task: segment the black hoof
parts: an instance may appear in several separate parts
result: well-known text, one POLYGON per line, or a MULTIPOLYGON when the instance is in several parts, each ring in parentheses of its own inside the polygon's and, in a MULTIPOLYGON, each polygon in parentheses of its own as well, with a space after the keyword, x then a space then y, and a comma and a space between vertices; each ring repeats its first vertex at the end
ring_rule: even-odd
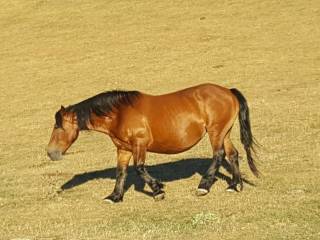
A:
POLYGON ((155 193, 154 193, 153 197, 155 201, 160 201, 164 199, 165 197, 165 192, 161 190, 159 192, 155 193))
POLYGON ((112 194, 110 195, 105 198, 104 199, 105 202, 113 204, 113 203, 117 203, 123 201, 123 197, 120 195, 116 194, 112 194))

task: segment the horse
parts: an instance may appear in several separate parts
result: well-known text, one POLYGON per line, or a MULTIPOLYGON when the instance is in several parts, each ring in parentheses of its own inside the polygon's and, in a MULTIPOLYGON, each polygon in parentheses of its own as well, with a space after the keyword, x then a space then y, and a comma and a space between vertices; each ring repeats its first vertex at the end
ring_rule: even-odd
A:
POLYGON ((232 171, 232 180, 227 190, 236 191, 239 184, 243 190, 243 184, 239 168, 238 153, 231 140, 230 135, 234 122, 238 117, 240 128, 240 140, 245 150, 249 167, 254 175, 258 178, 260 173, 256 166, 252 153, 256 142, 251 130, 248 104, 242 93, 234 88, 230 89, 217 85, 208 83, 191 87, 171 93, 160 95, 152 95, 137 91, 112 90, 104 92, 73 105, 66 107, 62 106, 55 114, 55 122, 49 143, 46 149, 50 160, 59 160, 76 140, 80 131, 90 130, 100 132, 109 136, 117 149, 116 183, 113 192, 103 199, 108 202, 113 203, 123 201, 124 189, 129 162, 133 157, 134 167, 137 173, 151 189, 155 200, 162 200, 166 194, 163 190, 164 186, 159 180, 154 178, 149 174, 145 165, 146 153, 151 152, 163 154, 174 154, 183 152, 193 147, 207 134, 210 140, 213 154, 212 162, 207 171, 202 177, 196 192, 196 196, 203 196, 209 193, 210 189, 214 182, 216 174, 226 156, 232 171))

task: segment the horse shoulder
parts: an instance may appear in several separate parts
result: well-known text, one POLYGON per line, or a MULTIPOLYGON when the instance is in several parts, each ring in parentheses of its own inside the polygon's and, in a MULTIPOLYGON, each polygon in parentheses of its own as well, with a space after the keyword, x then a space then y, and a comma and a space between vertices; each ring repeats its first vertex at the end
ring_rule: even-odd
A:
POLYGON ((111 132, 110 136, 115 144, 119 147, 123 147, 131 151, 133 146, 138 144, 147 146, 152 143, 152 138, 149 126, 146 118, 141 112, 134 108, 130 107, 121 110, 118 115, 115 121, 117 121, 114 126, 111 132))

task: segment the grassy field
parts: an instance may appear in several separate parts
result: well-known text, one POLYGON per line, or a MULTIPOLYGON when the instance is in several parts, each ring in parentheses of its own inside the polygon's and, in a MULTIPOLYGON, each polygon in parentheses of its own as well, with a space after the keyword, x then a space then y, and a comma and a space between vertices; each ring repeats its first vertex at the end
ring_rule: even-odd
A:
POLYGON ((20 240, 105 239, 320 239, 320 111, 320 27, 320 2, 315 0, 272 1, 211 1, 207 0, 187 1, 105 1, 20 0, 2 1, 0 11, 0 182, 0 239, 20 240), (72 104, 105 90, 118 89, 134 89, 154 94, 165 93, 205 82, 241 89, 250 104, 253 133, 263 146, 259 152, 259 168, 264 175, 258 180, 250 173, 239 138, 238 126, 234 129, 232 137, 242 157, 241 170, 256 186, 246 185, 242 193, 226 193, 227 183, 219 178, 208 195, 200 198, 195 196, 195 190, 212 154, 207 137, 188 152, 175 155, 148 154, 147 162, 151 173, 166 183, 166 200, 156 203, 151 197, 136 190, 140 182, 131 168, 129 172, 128 189, 123 203, 110 205, 101 200, 113 190, 115 180, 116 150, 108 137, 99 133, 83 132, 62 161, 51 162, 45 152, 54 121, 54 114, 60 106, 72 104), (62 185, 69 189, 60 192, 62 185))

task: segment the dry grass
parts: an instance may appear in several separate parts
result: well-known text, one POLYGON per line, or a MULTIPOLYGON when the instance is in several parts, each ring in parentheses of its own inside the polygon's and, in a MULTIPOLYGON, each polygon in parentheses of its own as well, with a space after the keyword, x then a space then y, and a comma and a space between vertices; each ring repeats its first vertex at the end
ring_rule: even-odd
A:
MULTIPOLYGON (((232 239, 320 239, 319 151, 320 124, 319 103, 320 79, 319 33, 319 1, 274 1, 107 1, 103 0, 89 1, 16 1, 1 1, 0 18, 0 86, 1 90, 0 149, 0 239, 232 239), (229 87, 236 87, 243 91, 250 103, 253 128, 256 137, 264 147, 260 151, 260 168, 264 176, 257 180, 252 177, 244 160, 241 165, 242 170, 258 187, 245 186, 243 193, 233 194, 225 192, 226 182, 218 181, 208 196, 199 199, 193 194, 201 176, 197 171, 207 159, 192 165, 192 158, 208 158, 211 154, 207 139, 186 153, 171 156, 148 154, 148 163, 153 166, 153 173, 166 182, 166 200, 158 202, 130 187, 122 204, 107 205, 101 199, 112 191, 114 184, 115 149, 107 137, 97 133, 83 133, 63 161, 50 162, 44 152, 53 122, 53 115, 60 105, 74 103, 102 91, 116 88, 136 89, 155 94, 181 89, 202 82, 213 82, 229 87), (57 190, 77 174, 82 176, 83 183, 61 193, 57 190)), ((243 155, 237 128, 233 133, 234 141, 243 155)), ((132 171, 131 182, 137 181, 132 171)))

